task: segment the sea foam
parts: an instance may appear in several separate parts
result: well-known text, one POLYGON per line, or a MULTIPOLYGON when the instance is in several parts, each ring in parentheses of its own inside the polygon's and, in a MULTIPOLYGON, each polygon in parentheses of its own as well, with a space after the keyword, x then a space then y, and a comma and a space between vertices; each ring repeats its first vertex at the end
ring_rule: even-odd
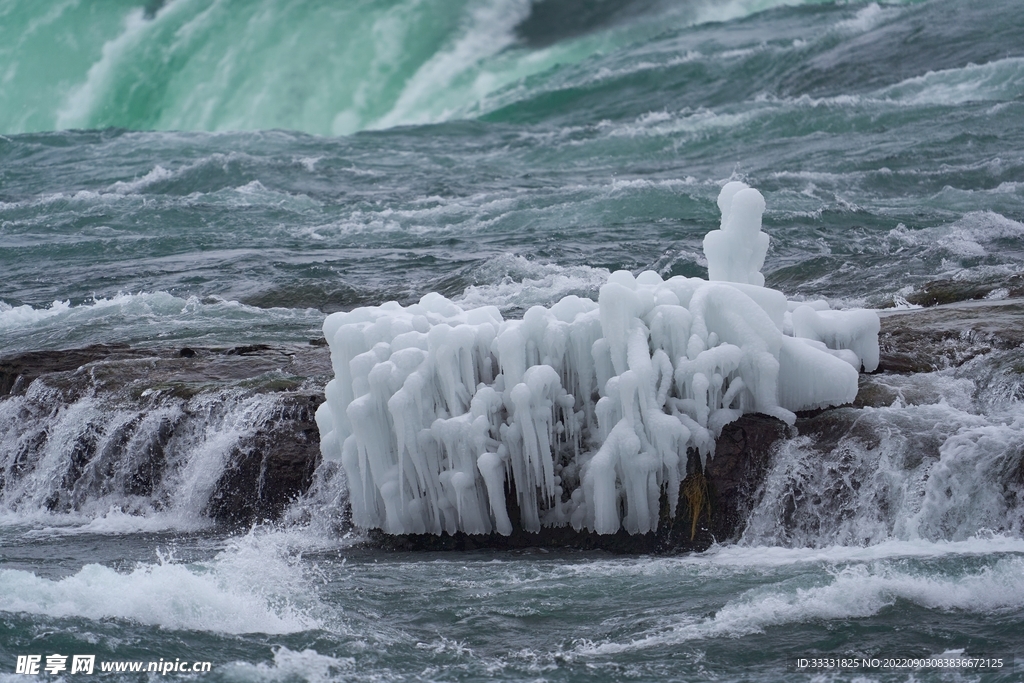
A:
POLYGON ((320 622, 311 614, 318 603, 286 543, 273 536, 266 538, 251 534, 235 540, 211 561, 188 564, 163 556, 153 563, 139 563, 126 573, 98 564, 87 564, 73 575, 58 579, 49 579, 24 570, 0 569, 0 611, 43 615, 56 618, 121 619, 168 629, 198 630, 225 633, 291 633, 317 628, 320 622))
POLYGON ((815 580, 769 586, 754 589, 726 603, 711 616, 698 618, 690 614, 681 615, 668 627, 658 627, 627 642, 582 643, 576 650, 581 655, 607 655, 722 637, 739 637, 763 632, 774 626, 823 620, 861 619, 875 615, 901 601, 932 610, 951 610, 987 614, 1018 610, 1024 607, 1024 557, 1010 556, 1001 558, 977 571, 957 574, 926 569, 909 569, 898 563, 878 562, 852 564, 833 571, 826 581, 815 580))

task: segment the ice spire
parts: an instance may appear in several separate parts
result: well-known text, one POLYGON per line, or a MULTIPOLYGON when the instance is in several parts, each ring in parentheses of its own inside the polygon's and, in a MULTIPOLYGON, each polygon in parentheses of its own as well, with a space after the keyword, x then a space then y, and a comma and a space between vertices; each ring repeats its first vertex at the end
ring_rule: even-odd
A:
POLYGON ((703 242, 703 249, 708 261, 709 280, 764 286, 764 277, 760 271, 763 266, 769 244, 769 236, 761 231, 761 220, 765 207, 765 201, 760 192, 737 180, 726 184, 720 192, 717 202, 722 214, 721 228, 708 233, 703 242))

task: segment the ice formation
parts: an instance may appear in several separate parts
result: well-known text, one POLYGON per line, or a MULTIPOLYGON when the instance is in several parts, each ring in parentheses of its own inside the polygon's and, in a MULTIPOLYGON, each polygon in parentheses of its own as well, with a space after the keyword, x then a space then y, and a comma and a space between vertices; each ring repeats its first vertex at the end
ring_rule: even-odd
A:
POLYGON ((335 374, 317 415, 324 458, 341 461, 347 476, 354 524, 391 533, 512 533, 509 511, 518 509, 518 526, 535 533, 543 526, 569 525, 602 533, 655 531, 663 493, 674 516, 689 449, 711 458, 723 426, 753 411, 794 423, 794 412, 849 403, 857 394, 859 369, 874 370, 878 362, 878 316, 870 311, 831 311, 823 301, 802 305, 763 285, 762 267, 769 239, 760 229, 765 200, 757 190, 732 182, 721 191, 722 227, 704 240, 711 280, 617 271, 601 286, 597 302, 570 295, 549 308, 534 306, 519 320, 505 320, 495 306, 464 309, 435 292, 406 308, 394 302, 330 315, 324 324, 335 374))
POLYGON ((764 278, 760 271, 764 263, 769 244, 769 236, 761 231, 761 218, 766 204, 760 192, 735 180, 725 185, 719 195, 718 204, 722 217, 720 229, 707 233, 703 243, 703 249, 708 261, 709 280, 764 286, 764 278))

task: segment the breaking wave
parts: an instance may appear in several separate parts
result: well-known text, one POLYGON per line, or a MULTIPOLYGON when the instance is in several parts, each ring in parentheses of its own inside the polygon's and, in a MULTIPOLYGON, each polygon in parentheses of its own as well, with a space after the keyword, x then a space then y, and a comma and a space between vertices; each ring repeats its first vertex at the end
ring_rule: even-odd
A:
POLYGON ((959 572, 923 566, 917 567, 894 561, 855 564, 838 568, 812 578, 768 585, 751 590, 726 603, 712 615, 704 618, 687 615, 667 628, 659 628, 626 642, 585 643, 576 649, 582 655, 605 655, 722 637, 737 637, 760 633, 774 626, 804 622, 862 619, 875 616, 900 602, 931 610, 992 614, 1018 611, 1024 607, 1024 558, 1013 555, 997 559, 979 569, 959 572))
POLYGON ((118 619, 175 630, 198 630, 232 634, 253 633, 284 634, 319 628, 319 623, 314 614, 319 602, 303 574, 304 569, 287 545, 272 536, 251 534, 229 541, 229 546, 210 561, 189 563, 162 556, 154 563, 139 563, 127 572, 96 564, 87 564, 71 576, 53 579, 16 569, 0 569, 0 611, 41 615, 55 618, 118 619))

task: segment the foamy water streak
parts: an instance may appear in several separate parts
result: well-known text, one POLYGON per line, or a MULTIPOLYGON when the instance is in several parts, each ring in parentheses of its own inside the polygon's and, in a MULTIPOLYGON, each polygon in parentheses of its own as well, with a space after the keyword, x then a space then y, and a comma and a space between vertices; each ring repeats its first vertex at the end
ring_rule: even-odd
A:
MULTIPOLYGON (((702 618, 691 614, 673 615, 664 620, 669 624, 655 627, 627 641, 610 641, 581 644, 574 652, 584 656, 607 655, 669 646, 723 637, 742 637, 798 623, 863 619, 877 616, 900 602, 939 612, 959 611, 978 614, 1010 614, 1024 608, 1024 562, 1019 541, 997 541, 993 547, 984 541, 977 541, 959 548, 937 547, 927 550, 922 546, 900 549, 890 546, 885 553, 873 549, 859 553, 862 559, 852 560, 848 548, 831 548, 835 555, 830 559, 805 555, 801 560, 820 563, 825 571, 815 571, 775 583, 771 581, 730 599, 711 616, 702 618), (910 558, 940 558, 966 550, 972 545, 970 553, 989 558, 980 569, 958 569, 955 564, 902 560, 906 549, 910 558), (1001 554, 1012 547, 1013 551, 1007 555, 1001 554), (870 556, 886 558, 869 560, 870 556)), ((759 565, 755 561, 744 565, 749 572, 759 565)), ((779 567, 769 559, 765 566, 779 567)))
POLYGON ((98 564, 87 564, 73 575, 59 579, 48 579, 23 570, 0 569, 0 611, 33 614, 56 618, 117 619, 164 628, 238 634, 247 633, 285 634, 317 628, 319 623, 313 615, 318 601, 303 575, 304 569, 277 539, 250 535, 233 541, 211 561, 186 564, 162 556, 156 563, 139 563, 129 571, 120 571, 98 564))
POLYGON ((166 292, 120 293, 108 298, 101 297, 78 304, 58 300, 45 307, 13 306, 0 301, 0 332, 5 335, 4 354, 51 348, 64 348, 87 345, 100 335, 106 343, 151 344, 155 343, 172 344, 181 342, 211 345, 238 345, 252 339, 280 341, 304 341, 317 334, 317 328, 322 322, 323 314, 314 309, 259 308, 216 297, 178 297, 166 292))

